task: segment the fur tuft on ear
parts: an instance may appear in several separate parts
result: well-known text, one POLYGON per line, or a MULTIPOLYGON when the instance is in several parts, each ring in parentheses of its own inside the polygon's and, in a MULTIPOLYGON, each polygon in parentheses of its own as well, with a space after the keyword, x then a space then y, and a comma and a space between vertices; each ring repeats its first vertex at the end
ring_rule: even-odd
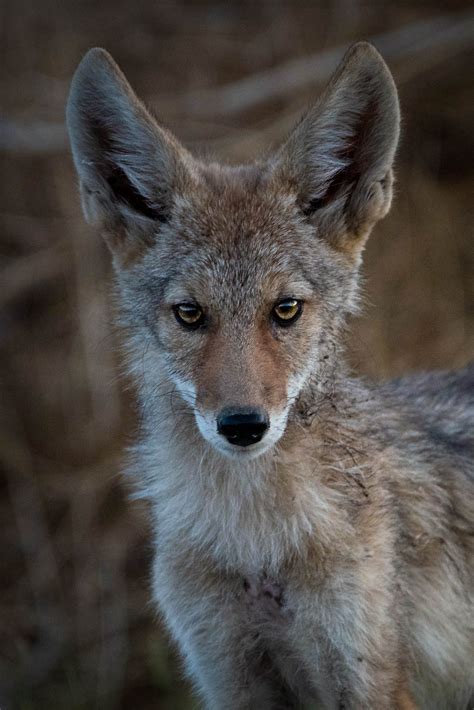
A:
POLYGON ((163 222, 167 220, 172 206, 173 194, 177 187, 185 178, 191 158, 187 152, 169 132, 159 126, 136 96, 119 68, 109 54, 104 49, 96 48, 90 50, 83 58, 73 78, 67 106, 67 123, 75 166, 80 180, 83 208, 87 221, 97 223, 106 230, 115 229, 118 223, 141 223, 152 220, 163 222))
POLYGON ((389 211, 392 193, 392 166, 399 137, 400 115, 396 88, 392 77, 382 57, 369 43, 361 42, 350 48, 329 84, 317 103, 302 120, 277 155, 273 167, 275 178, 296 192, 298 201, 304 214, 318 225, 318 235, 332 242, 334 246, 351 250, 365 240, 375 222, 389 211))

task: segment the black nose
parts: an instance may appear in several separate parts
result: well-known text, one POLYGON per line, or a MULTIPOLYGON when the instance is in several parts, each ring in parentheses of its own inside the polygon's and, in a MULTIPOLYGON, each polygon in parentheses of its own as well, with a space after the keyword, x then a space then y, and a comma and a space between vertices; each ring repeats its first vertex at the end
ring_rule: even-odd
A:
POLYGON ((232 444, 239 446, 248 446, 261 440, 269 426, 268 416, 265 411, 258 409, 229 409, 222 410, 217 419, 217 432, 222 435, 232 444))

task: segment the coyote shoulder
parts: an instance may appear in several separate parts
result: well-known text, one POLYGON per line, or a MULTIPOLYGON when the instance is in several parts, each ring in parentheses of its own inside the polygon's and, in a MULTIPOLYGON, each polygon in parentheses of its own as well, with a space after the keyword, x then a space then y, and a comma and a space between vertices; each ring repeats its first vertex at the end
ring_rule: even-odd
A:
POLYGON ((153 595, 205 707, 221 710, 280 708, 465 710, 474 699, 474 513, 474 370, 417 376, 374 387, 351 377, 345 366, 342 335, 347 318, 358 309, 358 266, 372 226, 389 211, 392 194, 392 169, 399 133, 399 109, 396 88, 385 62, 373 47, 361 42, 350 49, 322 95, 279 150, 261 162, 235 167, 204 163, 191 155, 170 132, 159 126, 133 92, 117 65, 103 49, 93 49, 84 57, 74 77, 67 110, 67 120, 86 218, 102 230, 113 255, 131 373, 136 381, 142 422, 133 464, 143 496, 150 498, 154 527, 153 595))

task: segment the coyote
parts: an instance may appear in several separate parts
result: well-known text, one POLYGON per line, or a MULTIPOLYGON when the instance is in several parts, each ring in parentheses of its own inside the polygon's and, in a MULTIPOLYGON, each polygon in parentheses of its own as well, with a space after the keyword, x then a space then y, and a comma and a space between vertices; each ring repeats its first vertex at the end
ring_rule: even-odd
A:
POLYGON ((399 106, 393 78, 379 53, 368 43, 358 43, 350 49, 323 93, 278 151, 251 165, 228 166, 197 160, 150 115, 106 50, 91 49, 74 75, 67 110, 67 121, 86 219, 100 228, 113 254, 129 367, 137 385, 141 427, 132 463, 141 495, 150 499, 154 533, 153 595, 205 707, 221 710, 305 707, 332 709, 464 709, 474 698, 473 530, 474 371, 419 375, 376 386, 353 378, 344 363, 343 334, 347 317, 358 310, 358 272, 365 243, 374 224, 388 212, 392 195, 392 169, 399 133, 399 106))

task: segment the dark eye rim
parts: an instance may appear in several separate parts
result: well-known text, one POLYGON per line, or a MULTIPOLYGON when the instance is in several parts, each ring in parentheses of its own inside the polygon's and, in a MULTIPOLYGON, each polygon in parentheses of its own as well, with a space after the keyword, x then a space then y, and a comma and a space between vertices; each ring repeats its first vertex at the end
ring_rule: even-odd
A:
POLYGON ((290 327, 296 323, 299 319, 303 311, 303 306, 304 304, 302 300, 292 297, 288 297, 279 300, 275 303, 272 309, 271 313, 271 317, 274 322, 280 327, 286 328, 290 327), (277 315, 275 308, 289 301, 295 301, 297 304, 297 311, 293 317, 289 319, 282 319, 277 315))
POLYGON ((175 318, 179 325, 189 330, 195 330, 202 327, 204 325, 205 319, 204 313, 201 307, 197 304, 190 302, 182 302, 172 306, 172 308, 175 318), (186 322, 179 314, 179 309, 184 307, 184 306, 195 309, 200 312, 200 316, 195 322, 191 323, 186 322))

